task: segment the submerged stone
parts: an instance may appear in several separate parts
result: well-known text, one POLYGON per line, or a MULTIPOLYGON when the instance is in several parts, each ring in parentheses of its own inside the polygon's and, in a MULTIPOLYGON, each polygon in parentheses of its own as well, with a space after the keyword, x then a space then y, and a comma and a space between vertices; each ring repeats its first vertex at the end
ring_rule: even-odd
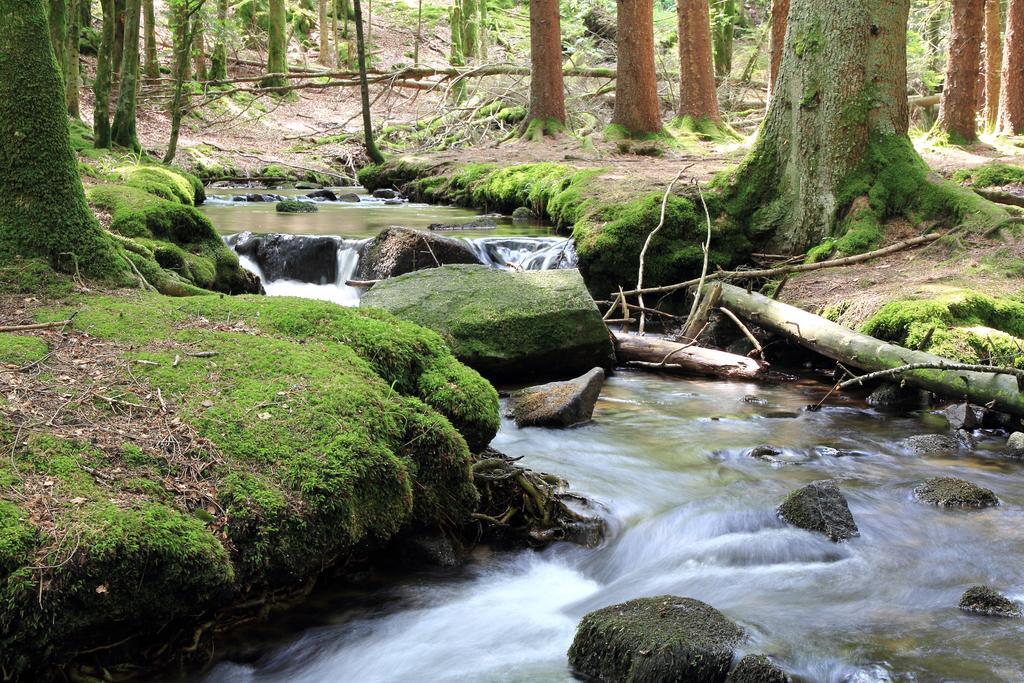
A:
POLYGON ((277 203, 275 209, 279 213, 311 213, 318 212, 319 208, 315 203, 295 200, 284 200, 277 203))
POLYGON ((534 426, 545 427, 567 427, 590 421, 605 378, 605 371, 601 368, 594 368, 585 375, 569 381, 551 383, 527 388, 513 393, 510 397, 507 409, 508 417, 514 417, 518 427, 534 426))
POLYGON ((542 271, 512 272, 471 265, 451 265, 421 271, 382 281, 364 295, 362 306, 381 308, 440 333, 460 360, 491 378, 522 380, 531 377, 570 377, 597 367, 611 367, 614 363, 613 347, 601 315, 577 271, 569 269, 542 271))
POLYGON ((833 541, 838 542, 859 536, 859 531, 845 498, 834 480, 822 480, 810 484, 790 493, 777 510, 780 517, 790 525, 823 534, 833 541))
POLYGON ((382 231, 366 246, 360 260, 359 277, 364 280, 376 280, 394 277, 419 270, 433 268, 448 264, 481 264, 481 260, 466 241, 438 236, 427 232, 403 227, 393 226, 382 231))
POLYGON ((735 647, 745 639, 743 629, 716 609, 696 599, 672 596, 661 596, 638 599, 604 608, 585 615, 578 626, 574 641, 568 653, 570 665, 579 673, 596 680, 629 683, 664 681, 718 682, 725 681, 732 663, 735 647))
POLYGON ((935 456, 955 454, 959 451, 961 445, 957 438, 949 435, 935 434, 911 436, 899 442, 900 446, 915 456, 935 456))
POLYGON ((881 411, 902 412, 916 410, 927 404, 927 393, 915 388, 905 387, 895 383, 884 383, 874 390, 867 398, 868 405, 881 411))
POLYGON ((915 495, 920 501, 945 507, 984 508, 998 505, 999 501, 995 494, 990 490, 961 479, 946 477, 937 477, 928 480, 915 489, 915 495))
POLYGON ((727 683, 790 683, 791 679, 787 673, 773 662, 770 658, 764 655, 747 655, 740 660, 736 667, 728 676, 727 683))
POLYGON ((989 586, 977 585, 970 588, 960 597, 959 608, 964 611, 990 616, 995 616, 1009 618, 1022 618, 1021 606, 1007 598, 989 586))

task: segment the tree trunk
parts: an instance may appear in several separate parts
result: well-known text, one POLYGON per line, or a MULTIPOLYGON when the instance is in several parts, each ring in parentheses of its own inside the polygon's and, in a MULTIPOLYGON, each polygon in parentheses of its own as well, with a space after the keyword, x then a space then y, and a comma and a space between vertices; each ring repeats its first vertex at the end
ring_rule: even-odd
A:
POLYGON ((618 50, 616 94, 612 126, 620 129, 615 133, 627 136, 640 136, 661 133, 662 125, 654 58, 653 19, 653 0, 617 0, 617 26, 618 50))
POLYGON ((92 24, 92 5, 91 0, 81 0, 79 3, 79 23, 80 29, 91 28, 92 24))
POLYGON ((178 0, 171 5, 174 52, 174 80, 171 107, 171 127, 167 151, 163 159, 164 163, 171 163, 175 157, 180 130, 184 84, 188 77, 191 58, 192 36, 192 24, 190 20, 191 10, 189 0, 178 0))
POLYGON ((115 14, 114 7, 114 0, 100 0, 102 9, 102 35, 97 57, 96 75, 93 86, 95 103, 93 117, 94 147, 98 149, 110 148, 111 142, 109 104, 112 74, 112 54, 113 50, 115 14))
POLYGON ((362 13, 360 0, 353 0, 354 18, 356 29, 356 39, 358 58, 358 66, 360 74, 360 85, 362 116, 365 144, 368 157, 375 163, 384 163, 384 158, 374 141, 372 125, 368 81, 367 83, 365 45, 363 35, 362 13))
POLYGON ((731 72, 734 44, 735 26, 737 15, 736 0, 713 0, 716 17, 714 24, 713 36, 714 48, 714 65, 716 75, 721 78, 727 78, 731 72))
POLYGON ((773 0, 772 5, 771 22, 772 20, 770 48, 769 99, 772 95, 781 63, 790 7, 790 0, 773 0))
POLYGON ((195 79, 199 81, 204 81, 208 79, 208 74, 206 49, 204 17, 200 11, 193 19, 194 24, 193 31, 193 58, 195 75, 195 79))
POLYGON ((154 5, 154 0, 143 0, 143 20, 145 28, 144 44, 145 46, 145 65, 144 72, 147 80, 155 81, 160 78, 160 73, 157 49, 156 34, 156 21, 154 5))
POLYGON ((998 120, 1001 80, 1002 58, 1002 21, 1001 0, 986 0, 985 29, 985 125, 988 130, 995 130, 998 120))
POLYGON ((111 56, 112 83, 118 83, 120 78, 120 69, 123 55, 126 6, 126 0, 113 0, 114 4, 114 33, 113 44, 111 56))
POLYGON ((70 0, 68 7, 68 24, 65 45, 66 64, 64 74, 66 102, 69 116, 75 119, 80 119, 80 106, 79 102, 80 88, 80 58, 79 39, 81 31, 81 19, 80 4, 87 0, 70 0))
POLYGON ((141 151, 136 131, 136 110, 139 68, 139 31, 141 15, 141 0, 126 0, 124 47, 122 56, 121 77, 117 104, 112 127, 112 141, 135 152, 141 151))
POLYGON ((423 23, 422 18, 422 4, 423 0, 417 0, 417 23, 416 34, 414 40, 414 50, 413 61, 414 65, 419 65, 419 60, 420 47, 422 40, 422 27, 423 23))
POLYGON ((767 371, 767 366, 747 357, 713 349, 677 343, 654 337, 641 336, 619 333, 613 333, 617 358, 620 363, 643 363, 645 367, 662 371, 750 380, 762 377, 767 371))
POLYGON ((125 268, 86 202, 75 155, 71 148, 64 85, 53 54, 44 0, 0 0, 0 256, 44 257, 63 270, 99 277, 113 278, 124 273, 125 268))
POLYGON ((66 70, 67 62, 66 52, 67 14, 66 0, 49 0, 48 13, 49 34, 52 50, 57 62, 59 72, 62 78, 66 70))
POLYGON ((462 4, 462 28, 463 54, 467 61, 478 58, 479 26, 479 7, 476 0, 461 0, 462 4))
POLYGON ((268 75, 262 82, 263 87, 282 87, 287 85, 286 80, 279 75, 287 72, 287 50, 285 26, 286 22, 286 9, 285 0, 269 0, 269 9, 270 15, 267 70, 268 75))
POLYGON ((1002 87, 998 130, 1002 135, 1024 135, 1024 0, 1009 0, 1007 13, 1006 46, 1002 71, 1002 87))
POLYGON ((984 30, 985 0, 953 0, 950 30, 948 59, 937 128, 949 135, 950 141, 957 144, 973 142, 977 139, 977 115, 978 89, 981 81, 979 71, 981 52, 984 30))
POLYGON ((228 16, 228 0, 217 0, 217 14, 215 39, 213 52, 211 57, 210 76, 212 80, 222 80, 227 78, 227 63, 228 57, 226 40, 228 16))
POLYGON ((319 48, 318 63, 325 65, 329 65, 332 63, 330 57, 330 41, 329 22, 327 8, 327 4, 328 0, 318 0, 318 18, 319 48))
MULTIPOLYGON (((680 104, 678 113, 680 120, 677 125, 696 133, 717 133, 721 125, 712 55, 711 32, 708 4, 706 0, 677 0, 678 33, 678 47, 680 66, 680 104)), ((708 137, 717 137, 713 134, 708 137)))
POLYGON ((558 0, 530 0, 529 6, 530 16, 531 65, 530 106, 524 129, 524 137, 536 139, 546 134, 556 134, 564 129, 566 118, 562 64, 560 17, 558 0))

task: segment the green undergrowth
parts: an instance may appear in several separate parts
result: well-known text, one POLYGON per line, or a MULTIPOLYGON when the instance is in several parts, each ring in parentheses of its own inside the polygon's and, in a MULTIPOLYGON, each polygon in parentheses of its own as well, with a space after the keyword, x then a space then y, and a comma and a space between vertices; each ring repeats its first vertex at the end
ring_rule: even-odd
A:
POLYGON ((1008 297, 996 298, 965 290, 923 300, 902 300, 888 303, 861 325, 860 332, 913 349, 917 349, 965 363, 1024 367, 1024 299, 1008 297))
POLYGON ((36 362, 45 356, 48 352, 48 345, 39 338, 6 333, 0 333, 0 365, 7 365, 22 366, 36 362))
MULTIPOLYGON (((283 298, 200 296, 175 300, 150 293, 125 296, 87 296, 75 300, 75 327, 119 346, 134 381, 114 396, 136 403, 158 389, 180 420, 194 428, 201 440, 178 443, 186 451, 161 449, 148 431, 163 428, 138 416, 130 428, 100 448, 30 430, 0 465, 0 487, 15 494, 0 503, 0 667, 16 676, 63 663, 80 651, 128 639, 113 655, 127 658, 154 639, 164 641, 180 630, 191 636, 196 624, 218 608, 252 596, 252 590, 299 586, 357 548, 382 544, 402 529, 466 523, 478 500, 470 469, 470 448, 483 449, 498 429, 498 397, 491 385, 457 361, 436 334, 378 311, 348 309, 324 302, 283 298), (41 493, 50 522, 42 523, 34 502, 41 493)), ((0 443, 11 444, 13 427, 0 415, 0 443)), ((64 309, 40 313, 42 319, 66 317, 64 309)), ((0 337, 0 355, 10 345, 0 337)))
POLYGON ((676 117, 667 127, 675 136, 691 136, 699 139, 717 142, 739 142, 743 137, 726 123, 713 120, 707 117, 696 119, 692 116, 676 117))
POLYGON ((975 168, 961 169, 954 174, 953 179, 956 183, 964 184, 979 188, 996 187, 1018 184, 1024 184, 1024 167, 1000 162, 992 162, 975 168))

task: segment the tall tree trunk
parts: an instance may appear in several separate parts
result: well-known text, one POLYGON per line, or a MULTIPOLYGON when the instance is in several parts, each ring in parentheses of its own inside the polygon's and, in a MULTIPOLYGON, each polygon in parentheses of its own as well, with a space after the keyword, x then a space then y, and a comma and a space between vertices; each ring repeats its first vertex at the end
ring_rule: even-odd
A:
POLYGON ((422 4, 423 0, 417 0, 417 23, 416 34, 414 40, 414 52, 413 61, 414 65, 419 65, 419 57, 420 47, 422 40, 422 28, 423 24, 422 15, 422 4))
POLYGON ((79 21, 80 29, 91 28, 92 26, 92 5, 91 0, 82 0, 79 3, 79 21))
POLYGON ((145 66, 144 70, 147 80, 157 80, 160 75, 156 38, 156 21, 154 5, 154 0, 143 0, 143 8, 145 32, 144 38, 145 52, 144 58, 145 66))
POLYGON ((53 52, 62 78, 66 70, 67 61, 66 54, 67 14, 66 0, 49 0, 48 9, 49 36, 53 52))
POLYGON ((222 80, 227 78, 227 42, 228 0, 217 0, 217 10, 216 29, 214 46, 211 58, 210 78, 214 80, 222 80))
POLYGON ((96 74, 93 85, 95 103, 93 117, 94 147, 100 149, 109 148, 111 144, 109 105, 112 74, 112 55, 113 51, 115 14, 114 0, 100 0, 102 9, 102 35, 97 57, 96 74))
POLYGON ((529 0, 530 21, 531 65, 530 104, 524 130, 524 137, 536 140, 546 134, 553 135, 563 131, 566 119, 563 76, 559 0, 529 0))
POLYGON ((327 8, 328 4, 328 0, 318 0, 318 17, 319 49, 318 62, 323 65, 330 65, 332 62, 331 57, 329 21, 327 8))
POLYGON ((999 133, 1007 135, 1024 135, 1024 0, 1008 0, 1005 52, 1002 71, 1002 88, 999 111, 999 133))
POLYGON ((712 0, 716 15, 713 34, 715 74, 721 78, 727 78, 731 72, 734 44, 735 26, 738 14, 735 0, 712 0))
POLYGON ((618 49, 616 94, 612 125, 621 127, 621 132, 629 136, 640 136, 661 132, 662 125, 654 58, 653 19, 653 0, 617 0, 617 27, 618 49))
POLYGON ((127 0, 114 0, 114 40, 111 54, 112 74, 112 83, 118 83, 120 78, 120 70, 122 59, 124 44, 124 35, 126 15, 126 4, 127 0))
POLYGON ((115 248, 87 206, 75 156, 71 147, 63 80, 55 59, 43 0, 0 0, 0 254, 44 258, 63 269, 87 275, 110 278, 124 273, 125 267, 116 254, 115 248))
POLYGON ((473 60, 478 56, 479 30, 479 8, 477 0, 462 0, 462 28, 463 54, 467 61, 473 60))
MULTIPOLYGON (((190 0, 174 0, 171 5, 171 18, 173 34, 174 64, 174 80, 171 107, 171 127, 167 151, 163 159, 164 163, 171 163, 176 155, 182 115, 182 106, 184 85, 188 78, 191 60, 193 24, 190 17, 196 12, 196 7, 190 4, 190 0)), ((198 0, 200 4, 204 1, 198 0)))
POLYGON ((977 138, 977 110, 981 48, 984 32, 985 0, 953 0, 949 40, 949 49, 945 80, 937 128, 947 134, 953 143, 974 142, 977 138))
POLYGON ((375 142, 373 134, 368 84, 366 72, 366 55, 363 30, 361 4, 360 0, 353 0, 354 12, 354 19, 356 27, 356 39, 358 58, 358 65, 360 80, 360 91, 365 144, 368 157, 375 163, 383 163, 384 159, 375 142))
POLYGON ((998 120, 1002 62, 1002 19, 1001 0, 986 0, 985 29, 985 125, 990 130, 994 130, 998 120))
POLYGON ((66 61, 64 74, 66 102, 69 116, 80 119, 80 106, 79 102, 80 86, 80 55, 79 42, 81 30, 80 18, 81 14, 79 5, 86 0, 70 0, 68 8, 68 25, 66 33, 65 49, 66 61))
POLYGON ((112 132, 113 142, 136 152, 141 151, 136 130, 136 108, 138 88, 139 64, 139 31, 141 15, 141 0, 127 0, 125 18, 124 45, 121 66, 121 77, 117 105, 113 121, 112 132))
POLYGON ((487 0, 477 0, 479 11, 479 37, 478 56, 481 61, 486 63, 488 59, 488 37, 489 33, 487 0))
POLYGON ((772 23, 770 45, 770 63, 769 84, 768 88, 769 98, 773 95, 781 62, 787 26, 788 15, 790 7, 790 0, 772 0, 771 19, 772 23))
POLYGON ((719 110, 712 54, 709 8, 706 0, 677 0, 678 46, 680 66, 680 88, 679 125, 686 130, 716 138, 721 128, 721 118, 719 110))
POLYGON ((195 79, 199 81, 204 81, 208 79, 208 75, 205 33, 205 23, 202 13, 197 13, 193 19, 194 24, 193 31, 193 58, 195 74, 195 79))
POLYGON ((286 21, 286 9, 285 0, 269 0, 269 9, 270 15, 267 69, 268 76, 262 82, 263 87, 283 87, 287 85, 287 81, 282 74, 287 74, 287 50, 285 25, 286 21))

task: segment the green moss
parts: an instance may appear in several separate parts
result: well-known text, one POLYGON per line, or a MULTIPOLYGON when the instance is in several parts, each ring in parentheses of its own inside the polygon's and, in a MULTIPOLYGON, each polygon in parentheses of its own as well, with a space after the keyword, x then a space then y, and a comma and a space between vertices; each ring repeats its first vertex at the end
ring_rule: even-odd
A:
POLYGON ((0 582, 7 578, 11 572, 25 563, 35 544, 36 532, 28 521, 28 515, 14 504, 5 500, 0 500, 0 582))
POLYGON ((276 212, 281 213, 314 213, 319 211, 318 206, 313 202, 293 200, 284 200, 277 203, 275 207, 276 212))
POLYGON ((537 118, 529 121, 523 130, 522 137, 527 140, 538 141, 547 136, 555 136, 565 132, 565 124, 554 118, 543 119, 537 118))
POLYGON ((48 346, 43 340, 36 337, 23 336, 7 333, 0 333, 0 365, 8 365, 23 366, 37 361, 45 356, 48 352, 48 346))
POLYGON ((71 293, 75 287, 70 277, 54 271, 48 262, 39 258, 5 257, 0 253, 0 294, 26 294, 54 299, 60 298, 71 293))
POLYGON ((730 142, 740 140, 741 136, 726 123, 717 121, 707 117, 697 119, 691 116, 676 117, 669 125, 668 130, 675 135, 694 136, 700 139, 718 142, 730 142))
POLYGON ((976 168, 958 170, 953 177, 954 181, 961 184, 968 184, 973 187, 983 188, 1003 186, 1017 184, 1024 184, 1024 167, 998 162, 992 162, 976 168))
POLYGON ((197 190, 202 193, 202 185, 194 175, 192 181, 186 174, 164 166, 149 164, 136 164, 136 165, 120 167, 114 171, 119 178, 123 180, 125 185, 142 190, 166 200, 175 201, 184 205, 192 206, 196 204, 197 190), (194 184, 193 179, 198 186, 194 184))

